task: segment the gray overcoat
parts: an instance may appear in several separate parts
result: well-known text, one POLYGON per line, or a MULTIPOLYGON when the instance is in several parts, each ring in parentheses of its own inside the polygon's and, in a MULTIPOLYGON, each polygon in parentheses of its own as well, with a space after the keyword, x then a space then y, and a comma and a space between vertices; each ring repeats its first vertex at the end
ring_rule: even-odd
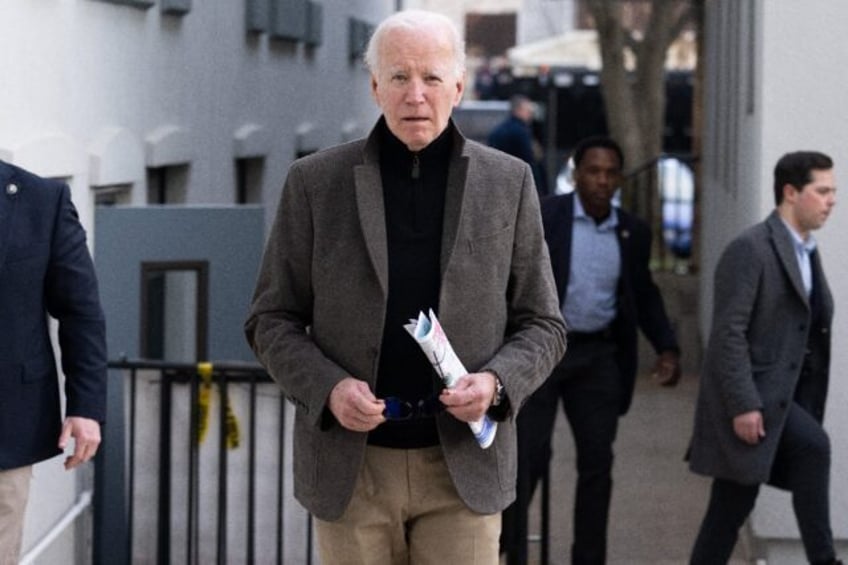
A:
MULTIPOLYGON (((713 322, 702 371, 690 452, 690 467, 694 472, 747 484, 764 483, 768 481, 789 405, 793 400, 803 364, 811 322, 810 306, 803 284, 791 236, 775 210, 765 221, 750 228, 729 244, 715 270, 713 322), (753 410, 762 410, 766 437, 757 445, 747 445, 734 434, 732 417, 753 410)), ((820 332, 826 346, 819 370, 808 378, 815 379, 812 402, 806 407, 819 422, 823 416, 828 377, 830 330, 833 312, 833 300, 818 257, 814 257, 812 267, 821 293, 823 320, 811 331, 820 332)))
MULTIPOLYGON (((327 521, 339 518, 349 502, 362 463, 367 434, 345 430, 330 417, 326 405, 331 389, 347 375, 367 381, 375 389, 387 296, 387 241, 376 135, 332 148, 295 161, 290 170, 265 252, 245 333, 258 358, 296 407, 294 439, 294 495, 314 515, 327 521)), ((439 318, 460 359, 471 373, 484 368, 495 371, 505 386, 514 414, 565 353, 565 335, 542 229, 538 202, 530 168, 522 161, 463 138, 457 130, 448 175, 442 240, 439 318)), ((448 469, 460 496, 474 512, 498 513, 515 498, 516 450, 513 417, 500 424, 494 444, 484 451, 477 445, 467 425, 444 412, 436 421, 448 469)))

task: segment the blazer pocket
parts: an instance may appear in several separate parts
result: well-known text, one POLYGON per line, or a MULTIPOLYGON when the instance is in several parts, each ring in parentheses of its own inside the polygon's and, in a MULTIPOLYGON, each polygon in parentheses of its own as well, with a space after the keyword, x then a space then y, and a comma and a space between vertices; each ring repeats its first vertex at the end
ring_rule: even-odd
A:
POLYGON ((468 249, 469 254, 473 254, 490 251, 506 244, 511 245, 512 226, 508 224, 495 231, 475 236, 469 237, 467 241, 468 249))

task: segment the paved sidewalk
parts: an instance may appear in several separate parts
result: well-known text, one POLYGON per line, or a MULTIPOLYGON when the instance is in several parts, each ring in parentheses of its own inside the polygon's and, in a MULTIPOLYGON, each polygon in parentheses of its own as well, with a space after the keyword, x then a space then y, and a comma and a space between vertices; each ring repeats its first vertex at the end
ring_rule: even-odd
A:
MULTIPOLYGON (((614 491, 611 512, 608 548, 608 565, 685 565, 707 503, 710 480, 690 473, 683 459, 691 430, 697 384, 697 377, 687 373, 676 388, 670 389, 657 386, 646 377, 640 377, 631 411, 620 421, 614 472, 614 491)), ((554 455, 551 472, 552 481, 550 565, 568 565, 571 539, 571 513, 575 481, 573 444, 566 421, 560 412, 555 433, 554 455)), ((741 565, 751 563, 745 542, 739 542, 730 564, 741 565)), ((530 517, 530 535, 539 533, 538 493, 530 517)), ((531 563, 538 563, 540 544, 530 542, 531 563)))

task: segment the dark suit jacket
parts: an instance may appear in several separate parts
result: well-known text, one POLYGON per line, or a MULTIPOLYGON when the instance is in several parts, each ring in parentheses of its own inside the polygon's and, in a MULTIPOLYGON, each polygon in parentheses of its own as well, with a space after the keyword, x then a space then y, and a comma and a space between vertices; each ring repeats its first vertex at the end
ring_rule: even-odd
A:
POLYGON ((57 446, 61 428, 59 381, 48 329, 48 315, 58 320, 58 334, 67 400, 66 416, 80 416, 103 421, 105 408, 106 366, 105 323, 99 300, 94 268, 86 243, 85 233, 79 222, 67 185, 42 178, 0 161, 0 336, 0 469, 9 469, 31 464, 61 453, 57 446))
MULTIPOLYGON (((626 413, 631 403, 638 365, 638 342, 637 327, 641 329, 657 352, 679 349, 676 338, 667 316, 662 298, 649 270, 651 235, 648 225, 619 208, 616 232, 621 256, 621 276, 618 283, 617 312, 612 327, 618 347, 617 360, 624 383, 625 394, 622 402, 621 413, 626 413)), ((549 197, 541 202, 546 241, 549 248, 560 304, 564 303, 569 280, 575 193, 549 197)))
MULTIPOLYGON (((386 310, 388 273, 386 230, 377 141, 372 131, 371 137, 322 151, 294 162, 289 172, 276 219, 268 242, 245 332, 258 358, 295 406, 294 468, 295 495, 317 518, 336 520, 348 505, 362 463, 367 435, 323 424, 326 404, 333 386, 349 375, 375 385, 386 310)), ((518 159, 465 139, 456 131, 448 174, 442 239, 439 319, 459 358, 470 372, 489 369, 499 375, 515 412, 546 377, 564 353, 565 332, 558 306, 540 219, 538 202, 529 167, 518 159)), ((437 417, 437 425, 448 470, 460 496, 473 511, 486 514, 498 512, 514 499, 517 461, 513 418, 500 423, 492 447, 480 449, 466 424, 445 413, 437 417)))
POLYGON ((515 116, 510 116, 491 131, 487 141, 490 146, 505 152, 521 159, 532 166, 535 161, 532 144, 532 136, 529 126, 519 118, 515 116))
POLYGON ((795 255, 792 238, 776 211, 765 220, 748 229, 728 245, 716 266, 712 328, 705 353, 690 452, 690 467, 694 472, 747 484, 768 482, 789 406, 794 398, 820 423, 823 417, 829 377, 830 333, 833 310, 833 300, 818 256, 812 263, 821 299, 822 319, 812 328, 810 306, 795 255), (732 422, 734 416, 754 410, 762 410, 766 435, 756 447, 746 444, 735 435, 732 422), (818 340, 816 369, 807 375, 799 398, 797 390, 811 331, 818 340))

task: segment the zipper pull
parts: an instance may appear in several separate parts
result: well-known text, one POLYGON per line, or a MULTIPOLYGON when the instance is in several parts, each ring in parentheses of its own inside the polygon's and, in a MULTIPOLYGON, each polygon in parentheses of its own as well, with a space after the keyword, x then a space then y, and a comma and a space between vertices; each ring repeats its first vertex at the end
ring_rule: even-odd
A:
POLYGON ((413 156, 412 169, 412 178, 416 180, 420 178, 420 163, 418 154, 414 152, 413 156))

